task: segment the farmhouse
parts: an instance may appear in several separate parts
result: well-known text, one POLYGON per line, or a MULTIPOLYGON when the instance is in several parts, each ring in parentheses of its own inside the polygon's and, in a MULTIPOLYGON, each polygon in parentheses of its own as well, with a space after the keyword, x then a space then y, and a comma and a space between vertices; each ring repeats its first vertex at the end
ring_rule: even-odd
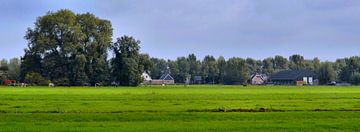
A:
POLYGON ((158 85, 167 84, 167 85, 171 84, 175 84, 174 78, 169 74, 163 74, 160 78, 160 79, 155 80, 151 80, 150 83, 153 84, 158 85))
POLYGON ((270 78, 272 83, 276 85, 314 85, 315 73, 309 70, 301 69, 299 70, 285 70, 277 72, 273 74, 272 74, 270 78))
POLYGON ((251 74, 250 83, 253 85, 260 85, 264 84, 267 80, 267 76, 262 74, 253 74, 252 76, 251 74))
POLYGON ((144 72, 143 72, 141 76, 143 79, 145 84, 146 83, 150 83, 150 82, 152 79, 148 73, 144 72))

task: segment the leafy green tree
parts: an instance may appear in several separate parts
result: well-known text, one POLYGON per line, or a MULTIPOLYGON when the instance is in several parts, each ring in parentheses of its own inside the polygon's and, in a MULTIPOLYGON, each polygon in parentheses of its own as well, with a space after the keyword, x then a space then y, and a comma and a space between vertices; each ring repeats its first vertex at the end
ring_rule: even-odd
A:
POLYGON ((120 84, 120 85, 129 86, 137 86, 143 81, 141 77, 142 71, 144 69, 140 69, 144 66, 141 66, 140 61, 140 54, 139 52, 140 48, 139 43, 140 45, 140 41, 135 39, 135 38, 127 36, 122 36, 121 38, 117 38, 117 40, 111 47, 115 57, 112 61, 112 71, 113 81, 120 84))
POLYGON ((246 60, 246 64, 247 64, 250 74, 259 73, 263 72, 262 71, 262 62, 251 58, 247 58, 246 60))
POLYGON ((355 73, 360 72, 360 57, 356 56, 352 56, 354 57, 346 58, 344 60, 345 64, 344 65, 341 69, 340 73, 339 74, 339 78, 340 80, 350 82, 351 80, 351 75, 352 77, 355 73))
MULTIPOLYGON (((150 70, 150 75, 153 79, 157 79, 161 77, 162 73, 163 75, 164 73, 167 69, 168 65, 166 60, 162 59, 155 58, 151 58, 150 60, 152 64, 152 66, 150 70)), ((173 73, 173 70, 170 71, 173 73)))
POLYGON ((289 63, 287 59, 286 58, 279 55, 277 55, 276 57, 275 55, 274 62, 274 69, 284 69, 284 70, 288 69, 288 64, 289 66, 288 62, 289 63))
POLYGON ((224 82, 224 80, 226 73, 226 61, 224 57, 222 56, 220 56, 217 60, 217 66, 219 70, 218 74, 218 78, 219 78, 217 82, 221 84, 225 83, 224 82))
POLYGON ((305 68, 305 61, 304 57, 298 54, 294 54, 296 55, 293 55, 289 57, 290 64, 289 68, 294 70, 297 69, 301 69, 305 68))
POLYGON ((19 58, 14 58, 10 59, 8 66, 8 79, 14 80, 18 80, 20 75, 20 63, 21 63, 19 58))
POLYGON ((188 60, 189 69, 188 74, 189 74, 192 81, 194 81, 194 77, 197 76, 199 76, 201 72, 201 62, 197 60, 196 56, 194 55, 196 54, 190 54, 189 56, 188 54, 187 62, 188 60))
POLYGON ((179 66, 177 61, 174 61, 168 60, 167 64, 168 66, 166 66, 166 69, 163 70, 163 73, 165 73, 167 69, 167 68, 168 67, 171 73, 170 73, 173 78, 174 78, 175 82, 180 82, 184 81, 183 78, 184 77, 180 75, 183 75, 180 73, 180 69, 181 69, 179 66))
POLYGON ((24 82, 29 83, 31 85, 37 85, 44 86, 48 85, 50 81, 45 79, 41 74, 33 72, 28 72, 30 73, 27 73, 25 77, 24 82))
POLYGON ((112 39, 112 26, 110 21, 98 18, 94 15, 89 13, 83 14, 77 14, 77 21, 81 26, 81 31, 84 35, 83 43, 79 49, 79 55, 84 54, 86 59, 84 67, 84 71, 88 78, 79 77, 83 80, 88 80, 90 84, 94 85, 96 83, 106 83, 110 75, 109 70, 107 58, 108 49, 111 43, 112 39))
POLYGON ((36 66, 41 65, 41 70, 36 70, 36 72, 48 79, 59 85, 65 84, 76 85, 81 85, 86 82, 93 84, 106 81, 107 79, 108 68, 107 55, 108 48, 111 42, 112 30, 111 23, 106 20, 100 19, 89 13, 83 14, 75 14, 69 10, 60 10, 56 12, 49 12, 44 16, 39 17, 35 23, 35 28, 29 28, 25 36, 28 41, 28 47, 25 51, 25 55, 22 59, 23 65, 21 69, 22 73, 21 78, 23 78, 26 73, 34 71, 36 68, 30 65, 32 60, 40 61, 41 64, 37 64, 36 66))
POLYGON ((149 72, 153 69, 154 65, 150 58, 151 57, 147 54, 140 54, 140 60, 139 58, 140 68, 141 72, 147 72, 147 73, 149 72))
POLYGON ((7 60, 6 59, 2 59, 0 62, 0 66, 3 67, 8 67, 9 64, 7 60))
POLYGON ((204 78, 206 83, 210 83, 214 84, 215 83, 215 79, 218 78, 219 73, 219 69, 218 69, 216 60, 213 56, 207 55, 209 56, 205 56, 204 60, 202 61, 202 65, 201 67, 204 78))
POLYGON ((267 58, 263 60, 263 73, 268 74, 270 74, 274 72, 274 62, 273 64, 274 60, 273 58, 267 58))
POLYGON ((244 59, 239 58, 235 57, 233 57, 228 60, 226 64, 226 73, 225 78, 224 80, 226 84, 242 84, 246 83, 249 78, 248 69, 248 68, 244 59))
POLYGON ((32 52, 30 51, 32 50, 25 50, 25 55, 21 58, 20 73, 20 81, 23 82, 24 82, 26 74, 29 73, 34 73, 32 72, 38 73, 42 73, 42 65, 41 63, 42 59, 40 55, 36 53, 32 52))
POLYGON ((353 73, 350 77, 350 80, 351 84, 358 85, 360 84, 360 73, 358 72, 353 73))
POLYGON ((188 61, 186 57, 178 57, 176 61, 179 71, 179 73, 177 77, 178 81, 176 82, 185 83, 186 79, 190 74, 189 75, 190 67, 190 63, 189 65, 188 61))
POLYGON ((320 85, 321 84, 326 84, 330 82, 331 81, 335 81, 336 79, 336 73, 332 66, 333 65, 329 62, 323 62, 325 63, 321 63, 319 70, 317 72, 318 77, 320 85))

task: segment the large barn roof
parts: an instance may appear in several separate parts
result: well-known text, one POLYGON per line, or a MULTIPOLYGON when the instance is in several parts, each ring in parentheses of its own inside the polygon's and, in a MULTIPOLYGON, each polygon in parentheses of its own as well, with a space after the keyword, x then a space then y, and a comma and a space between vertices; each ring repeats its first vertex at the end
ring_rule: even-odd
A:
POLYGON ((313 77, 315 76, 314 72, 313 72, 309 70, 301 69, 299 70, 285 70, 277 72, 271 75, 271 80, 295 80, 299 78, 306 77, 313 77))
POLYGON ((172 76, 169 74, 163 74, 160 78, 160 80, 174 80, 172 76))

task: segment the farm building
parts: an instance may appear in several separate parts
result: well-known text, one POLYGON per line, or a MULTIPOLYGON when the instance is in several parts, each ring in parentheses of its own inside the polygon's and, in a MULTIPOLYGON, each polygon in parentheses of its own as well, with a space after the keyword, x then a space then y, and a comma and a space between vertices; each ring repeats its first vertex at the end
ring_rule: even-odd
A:
POLYGON ((267 76, 263 74, 253 74, 252 76, 251 74, 250 83, 253 85, 260 85, 265 84, 265 83, 267 80, 267 76))
POLYGON ((144 83, 148 83, 152 80, 149 74, 145 72, 143 72, 141 76, 143 78, 144 82, 144 83))
POLYGON ((300 70, 285 70, 277 72, 272 74, 270 78, 271 82, 276 85, 314 85, 315 79, 315 73, 309 70, 302 69, 300 70))
POLYGON ((166 85, 171 84, 175 84, 174 78, 169 74, 163 74, 160 78, 160 79, 155 80, 151 80, 150 83, 153 84, 157 85, 168 84, 166 85))

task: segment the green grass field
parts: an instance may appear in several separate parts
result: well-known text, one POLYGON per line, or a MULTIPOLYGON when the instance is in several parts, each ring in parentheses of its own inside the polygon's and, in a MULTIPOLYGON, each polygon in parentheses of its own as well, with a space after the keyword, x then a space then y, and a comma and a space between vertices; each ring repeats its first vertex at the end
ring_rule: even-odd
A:
POLYGON ((61 87, 54 88, 40 87, 20 88, 0 87, 0 131, 92 131, 96 132, 103 131, 359 131, 360 121, 360 87, 327 87, 323 86, 309 87, 303 87, 255 86, 246 87, 240 86, 174 86, 158 87, 152 86, 150 87, 116 87, 98 88, 76 87, 67 88, 61 87))

